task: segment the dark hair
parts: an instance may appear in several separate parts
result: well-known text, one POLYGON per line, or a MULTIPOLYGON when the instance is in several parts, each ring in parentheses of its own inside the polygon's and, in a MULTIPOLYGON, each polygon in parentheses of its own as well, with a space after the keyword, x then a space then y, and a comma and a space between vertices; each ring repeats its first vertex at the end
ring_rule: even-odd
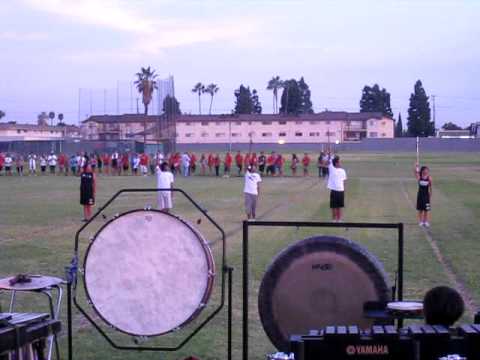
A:
POLYGON ((168 168, 168 164, 166 162, 162 162, 160 165, 160 170, 162 171, 166 171, 168 168))
POLYGON ((421 176, 424 170, 426 170, 429 168, 426 166, 422 166, 420 169, 419 173, 420 175, 421 176))
POLYGON ((332 165, 336 167, 338 164, 340 160, 341 159, 337 156, 335 156, 332 160, 332 165))
POLYGON ((441 286, 430 289, 426 294, 423 300, 425 320, 428 325, 442 325, 447 327, 451 326, 463 315, 464 309, 464 302, 461 296, 455 289, 445 286, 441 286))

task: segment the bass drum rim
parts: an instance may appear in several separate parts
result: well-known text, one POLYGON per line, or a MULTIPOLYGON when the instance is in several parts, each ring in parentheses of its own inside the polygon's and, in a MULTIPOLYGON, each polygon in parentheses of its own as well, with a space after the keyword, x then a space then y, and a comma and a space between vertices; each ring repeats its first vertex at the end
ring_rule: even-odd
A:
POLYGON ((215 263, 213 255, 208 243, 198 230, 196 229, 186 221, 170 213, 155 209, 133 209, 117 215, 101 226, 90 241, 83 258, 83 285, 88 304, 92 307, 95 312, 102 320, 105 324, 119 332, 132 336, 136 336, 155 337, 165 335, 178 330, 193 321, 202 311, 205 307, 211 296, 213 289, 216 272, 215 269, 215 263), (178 327, 159 333, 145 335, 133 333, 119 328, 114 325, 104 317, 92 300, 89 292, 86 279, 87 275, 87 269, 86 265, 89 253, 99 234, 109 225, 122 217, 136 212, 143 213, 153 212, 168 216, 184 224, 195 236, 199 241, 205 254, 206 260, 209 266, 209 274, 207 274, 207 285, 201 301, 196 310, 182 323, 178 327))
POLYGON ((379 297, 379 301, 389 301, 391 298, 391 289, 388 284, 388 277, 380 261, 363 246, 353 241, 341 237, 331 236, 314 236, 296 242, 288 246, 275 256, 265 272, 259 289, 258 302, 258 309, 261 323, 266 334, 274 346, 281 351, 288 351, 289 347, 289 339, 284 337, 280 328, 273 315, 273 298, 272 294, 279 277, 290 264, 301 255, 308 253, 304 250, 309 249, 318 251, 329 250, 339 253, 347 257, 358 265, 364 271, 375 275, 373 279, 373 283, 379 297), (356 263, 355 259, 363 259, 356 263))

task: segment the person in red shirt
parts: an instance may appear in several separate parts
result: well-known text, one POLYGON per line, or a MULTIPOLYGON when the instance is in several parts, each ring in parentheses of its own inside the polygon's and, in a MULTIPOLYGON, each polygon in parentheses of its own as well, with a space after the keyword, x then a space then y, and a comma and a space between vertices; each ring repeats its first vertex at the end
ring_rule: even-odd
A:
POLYGON ((283 168, 284 166, 284 159, 282 155, 280 154, 278 154, 276 159, 275 162, 275 167, 277 171, 279 176, 283 176, 284 174, 283 168))
POLYGON ((242 176, 241 175, 243 164, 243 157, 240 152, 241 151, 238 151, 235 157, 235 160, 238 171, 238 176, 242 176))
POLYGON ((221 161, 219 154, 217 153, 214 158, 213 161, 214 159, 215 174, 218 178, 219 174, 221 161))
POLYGON ((208 156, 207 164, 209 169, 209 175, 212 175, 212 169, 214 165, 214 156, 210 153, 208 156))
POLYGON ((66 176, 67 174, 65 172, 66 158, 64 154, 62 152, 59 156, 58 160, 59 170, 59 174, 60 174, 64 173, 66 176))
POLYGON ((233 160, 232 156, 229 151, 228 153, 227 151, 224 162, 224 177, 230 177, 231 165, 232 167, 233 160))
POLYGON ((310 158, 307 153, 304 153, 304 157, 302 159, 303 170, 303 174, 304 176, 308 176, 309 172, 310 158))
POLYGON ((147 176, 148 174, 148 170, 149 158, 147 154, 146 153, 142 153, 140 156, 140 169, 141 173, 143 176, 147 176))
POLYGON ((191 153, 190 156, 190 175, 192 175, 194 174, 196 170, 196 166, 197 158, 195 154, 193 153, 191 153))
POLYGON ((267 169, 266 173, 268 177, 268 175, 275 176, 275 161, 276 159, 275 152, 272 152, 267 158, 267 169))
POLYGON ((244 158, 244 166, 245 170, 249 165, 250 167, 251 159, 251 154, 249 153, 247 153, 244 158))
POLYGON ((175 175, 175 174, 179 173, 180 169, 181 160, 181 156, 180 153, 176 152, 174 158, 174 170, 173 174, 175 175))
POLYGON ((3 153, 0 153, 0 176, 1 174, 1 173, 3 169, 5 159, 3 153))
MULTIPOLYGON (((122 160, 121 161, 122 165, 121 169, 123 169, 123 171, 125 175, 128 174, 129 166, 129 157, 128 153, 124 153, 122 156, 122 160)), ((121 170, 119 170, 119 176, 120 174, 121 170)))
POLYGON ((256 153, 253 153, 251 156, 250 160, 250 164, 249 165, 251 166, 255 166, 256 169, 258 161, 256 153))
POLYGON ((110 163, 110 156, 106 153, 104 153, 102 157, 103 161, 104 168, 105 170, 105 174, 108 175, 109 175, 110 163))

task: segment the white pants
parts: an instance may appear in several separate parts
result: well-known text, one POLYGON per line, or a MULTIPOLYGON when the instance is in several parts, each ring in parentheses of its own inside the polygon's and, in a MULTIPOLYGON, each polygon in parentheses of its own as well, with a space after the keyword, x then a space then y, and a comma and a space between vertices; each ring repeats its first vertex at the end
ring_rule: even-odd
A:
POLYGON ((167 209, 171 209, 173 206, 172 202, 171 193, 170 191, 161 191, 157 193, 158 210, 167 209))
POLYGON ((29 163, 29 170, 31 171, 35 171, 36 169, 36 161, 34 160, 30 160, 29 163))

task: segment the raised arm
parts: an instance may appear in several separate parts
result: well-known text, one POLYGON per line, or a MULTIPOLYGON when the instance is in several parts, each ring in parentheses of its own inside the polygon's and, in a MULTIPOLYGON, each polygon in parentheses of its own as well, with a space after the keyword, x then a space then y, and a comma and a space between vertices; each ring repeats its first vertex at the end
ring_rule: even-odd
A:
POLYGON ((414 168, 414 173, 417 180, 421 179, 420 178, 420 173, 419 166, 418 162, 416 162, 414 168))

